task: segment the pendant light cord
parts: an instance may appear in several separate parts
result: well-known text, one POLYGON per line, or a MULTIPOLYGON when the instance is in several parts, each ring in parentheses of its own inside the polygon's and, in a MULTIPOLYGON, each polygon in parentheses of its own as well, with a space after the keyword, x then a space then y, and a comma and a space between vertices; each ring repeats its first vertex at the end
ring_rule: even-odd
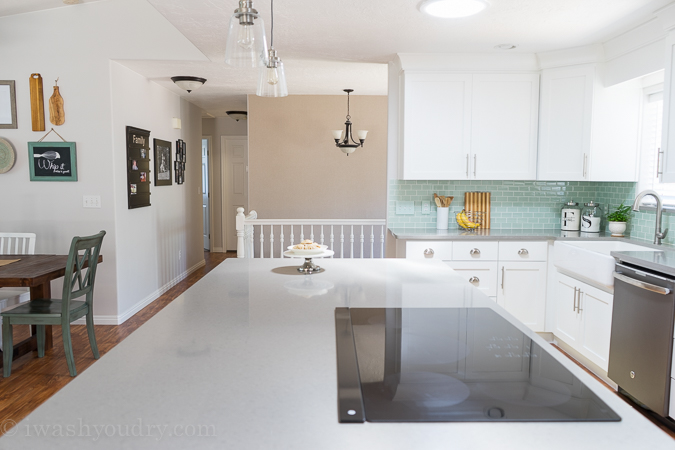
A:
POLYGON ((273 32, 274 24, 273 5, 273 0, 271 0, 271 30, 270 43, 270 47, 274 48, 273 47, 273 32))
POLYGON ((348 109, 347 120, 350 120, 351 116, 350 115, 350 99, 349 94, 350 94, 348 91, 347 95, 348 93, 348 109))

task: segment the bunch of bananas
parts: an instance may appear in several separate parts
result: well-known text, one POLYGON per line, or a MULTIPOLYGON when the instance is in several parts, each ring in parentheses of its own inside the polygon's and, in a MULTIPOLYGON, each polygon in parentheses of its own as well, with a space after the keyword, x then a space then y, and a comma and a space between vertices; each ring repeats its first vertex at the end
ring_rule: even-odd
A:
POLYGON ((456 214, 456 220, 459 225, 460 226, 465 229, 474 229, 480 227, 481 224, 476 222, 472 222, 467 215, 465 210, 462 210, 462 211, 456 214))

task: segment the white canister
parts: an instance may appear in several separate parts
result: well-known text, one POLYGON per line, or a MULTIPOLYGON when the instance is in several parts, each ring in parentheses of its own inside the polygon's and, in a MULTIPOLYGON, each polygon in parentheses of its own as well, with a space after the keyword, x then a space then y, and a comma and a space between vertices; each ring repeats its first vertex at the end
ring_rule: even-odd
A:
POLYGON ((437 230, 448 230, 449 214, 449 207, 437 207, 437 230))
POLYGON ((580 231, 580 222, 581 210, 577 202, 569 201, 562 206, 561 213, 561 230, 566 231, 580 231))
POLYGON ((603 213, 602 209, 599 203, 592 201, 584 204, 585 208, 582 210, 581 221, 581 231, 585 232, 594 233, 599 233, 601 226, 601 220, 603 213))

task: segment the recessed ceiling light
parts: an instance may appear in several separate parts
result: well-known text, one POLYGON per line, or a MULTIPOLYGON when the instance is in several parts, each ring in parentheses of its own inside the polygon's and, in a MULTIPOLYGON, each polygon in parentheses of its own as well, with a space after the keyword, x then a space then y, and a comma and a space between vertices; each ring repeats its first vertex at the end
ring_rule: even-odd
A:
POLYGON ((424 0, 419 7, 422 12, 436 17, 447 18, 457 18, 469 16, 479 13, 487 7, 488 3, 483 0, 424 0))
POLYGON ((515 49, 516 47, 516 45, 512 44, 499 44, 501 45, 497 45, 493 48, 500 50, 508 50, 515 49))

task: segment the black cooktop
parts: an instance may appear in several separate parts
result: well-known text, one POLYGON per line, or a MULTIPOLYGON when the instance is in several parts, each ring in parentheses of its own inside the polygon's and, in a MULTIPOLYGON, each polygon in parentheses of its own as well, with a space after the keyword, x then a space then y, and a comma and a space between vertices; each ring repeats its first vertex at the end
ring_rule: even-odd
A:
POLYGON ((335 308, 337 346, 339 422, 374 422, 593 421, 621 421, 620 417, 575 376, 549 354, 554 349, 541 347, 490 308, 335 308))

